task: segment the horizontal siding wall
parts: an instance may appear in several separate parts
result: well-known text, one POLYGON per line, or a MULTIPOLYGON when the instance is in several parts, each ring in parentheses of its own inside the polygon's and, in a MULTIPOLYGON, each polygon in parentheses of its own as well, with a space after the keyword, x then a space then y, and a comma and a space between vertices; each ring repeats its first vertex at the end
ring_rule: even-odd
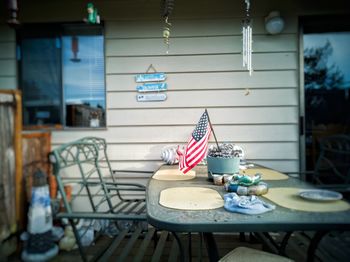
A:
MULTIPOLYGON (((241 18, 174 20, 171 34, 169 55, 166 54, 166 48, 161 37, 162 23, 157 20, 123 21, 106 21, 106 72, 107 94, 107 130, 60 132, 53 133, 53 144, 57 145, 89 135, 104 136, 109 143, 108 152, 114 169, 125 169, 153 171, 161 165, 160 153, 164 148, 186 143, 204 109, 207 108, 219 142, 229 142, 239 144, 245 149, 247 159, 282 171, 297 171, 299 163, 298 142, 298 86, 297 23, 296 18, 286 17, 287 28, 282 34, 275 36, 266 35, 263 28, 263 17, 255 17, 253 31, 253 63, 254 71, 251 77, 242 67, 241 42, 241 18), (166 72, 168 85, 167 100, 162 102, 136 102, 135 74, 145 73, 150 63, 160 72, 166 72)), ((149 174, 135 174, 128 177, 145 182, 149 174)), ((215 143, 213 137, 209 143, 215 143)))
MULTIPOLYGON (((291 0, 282 1, 276 0, 254 1, 251 6, 253 21, 253 64, 255 71, 251 77, 241 67, 241 21, 244 15, 244 1, 223 0, 219 1, 207 0, 175 1, 175 9, 171 18, 172 26, 169 55, 165 54, 166 48, 161 37, 163 24, 159 17, 160 0, 147 0, 120 1, 100 0, 95 3, 106 26, 106 73, 108 111, 107 116, 107 130, 89 131, 55 131, 52 137, 54 146, 88 135, 104 136, 109 144, 109 154, 114 168, 125 169, 154 170, 162 163, 159 156, 162 148, 169 145, 185 144, 204 108, 208 108, 219 141, 234 142, 244 147, 248 159, 282 171, 298 171, 298 77, 297 18, 301 15, 332 14, 349 12, 349 1, 343 0, 326 1, 319 0, 316 5, 313 1, 291 0), (165 102, 153 103, 137 103, 134 78, 135 74, 143 73, 150 64, 154 65, 158 71, 166 73, 169 87, 168 98, 165 102), (279 10, 284 17, 286 27, 281 35, 268 36, 264 30, 264 17, 272 10, 279 10)), ((38 22, 79 22, 86 16, 86 1, 80 0, 55 0, 49 1, 34 0, 21 2, 19 16, 21 23, 38 22)), ((16 89, 15 32, 6 25, 0 25, 0 89, 16 89)), ((7 12, 4 8, 0 10, 1 21, 7 21, 7 12)))
POLYGON ((16 54, 15 49, 16 45, 15 34, 15 30, 11 28, 6 25, 0 25, 0 89, 16 89, 17 86, 16 81, 16 54))

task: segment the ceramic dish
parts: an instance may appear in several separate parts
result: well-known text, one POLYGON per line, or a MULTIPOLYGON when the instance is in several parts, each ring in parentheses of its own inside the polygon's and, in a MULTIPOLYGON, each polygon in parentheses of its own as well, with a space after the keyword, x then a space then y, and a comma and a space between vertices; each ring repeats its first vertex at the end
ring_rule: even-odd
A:
POLYGON ((334 201, 342 199, 342 194, 334 191, 326 190, 311 189, 309 190, 303 190, 299 192, 299 196, 305 199, 317 201, 334 201))

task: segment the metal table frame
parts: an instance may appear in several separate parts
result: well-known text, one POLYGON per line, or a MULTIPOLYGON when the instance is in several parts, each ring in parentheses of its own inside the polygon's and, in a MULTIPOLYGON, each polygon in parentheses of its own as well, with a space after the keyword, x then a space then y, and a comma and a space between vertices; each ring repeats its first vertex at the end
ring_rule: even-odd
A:
MULTIPOLYGON (((198 232, 205 233, 204 236, 214 232, 256 232, 263 237, 265 232, 282 232, 305 231, 317 231, 322 232, 334 230, 346 231, 350 230, 350 211, 345 211, 333 213, 325 212, 309 212, 299 211, 277 206, 274 211, 258 215, 247 215, 236 213, 227 212, 223 207, 217 209, 194 211, 171 209, 160 205, 159 200, 160 192, 164 189, 174 187, 207 187, 217 190, 222 196, 226 193, 223 187, 217 186, 208 180, 206 166, 196 166, 196 178, 191 180, 175 181, 169 181, 150 179, 146 191, 147 213, 147 219, 150 224, 157 228, 174 232, 198 232)), ((312 188, 312 186, 298 179, 290 177, 288 180, 283 180, 267 181, 270 187, 289 187, 312 188)), ((161 169, 172 168, 178 168, 175 166, 162 166, 161 169)))

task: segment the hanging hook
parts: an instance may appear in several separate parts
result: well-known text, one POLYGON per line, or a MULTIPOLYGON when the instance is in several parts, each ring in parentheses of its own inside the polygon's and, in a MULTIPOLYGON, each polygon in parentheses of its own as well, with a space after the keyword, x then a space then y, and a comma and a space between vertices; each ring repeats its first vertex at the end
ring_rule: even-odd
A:
POLYGON ((153 65, 154 64, 150 64, 147 69, 146 72, 147 73, 149 73, 152 69, 156 74, 157 72, 157 71, 153 65))

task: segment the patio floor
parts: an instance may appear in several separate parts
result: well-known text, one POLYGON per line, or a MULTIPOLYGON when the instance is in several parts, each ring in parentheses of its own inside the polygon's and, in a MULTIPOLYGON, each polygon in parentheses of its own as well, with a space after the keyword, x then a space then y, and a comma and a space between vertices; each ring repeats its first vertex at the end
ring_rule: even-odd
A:
MULTIPOLYGON (((328 237, 323 241, 321 243, 321 249, 317 251, 315 261, 346 261, 350 254, 350 234, 345 234, 342 238, 342 243, 339 243, 339 239, 336 236, 332 238, 328 237), (324 246, 328 247, 325 250, 324 246)), ((256 238, 252 237, 247 233, 245 235, 245 240, 241 239, 239 233, 235 234, 215 234, 215 239, 217 244, 220 257, 222 257, 236 247, 243 246, 261 250, 265 249, 263 245, 256 238)), ((287 247, 286 252, 287 256, 298 262, 306 261, 306 257, 308 244, 307 236, 300 234, 293 234, 293 235, 287 247)), ((198 234, 192 234, 192 261, 209 261, 206 249, 205 244, 201 242, 198 234), (199 248, 201 244, 201 253, 199 248)), ((70 251, 60 251, 58 255, 49 261, 56 262, 67 262, 72 261, 77 262, 82 260, 77 249, 70 251)), ((87 249, 88 257, 92 257, 95 253, 109 241, 109 237, 100 237, 96 243, 87 249)), ((172 241, 167 241, 162 254, 161 261, 168 261, 172 241)), ((152 241, 148 248, 143 260, 144 261, 151 261, 151 256, 154 250, 154 243, 152 241)), ((124 245, 122 243, 119 248, 115 250, 109 260, 110 261, 117 261, 120 252, 124 245)), ((19 252, 9 257, 8 261, 20 261, 20 252, 19 252)), ((280 242, 282 235, 276 233, 271 236, 276 240, 280 242)), ((136 252, 131 251, 129 257, 125 261, 132 261, 133 255, 136 252)), ((180 236, 183 240, 187 239, 188 235, 184 234, 180 236)))
MULTIPOLYGON (((316 253, 315 261, 348 261, 348 257, 350 256, 350 235, 348 231, 347 233, 333 233, 324 238, 321 242, 319 248, 316 253)), ((215 234, 215 240, 216 240, 220 257, 222 257, 235 248, 241 246, 249 247, 254 249, 263 250, 264 246, 254 238, 250 238, 249 234, 245 234, 245 240, 240 239, 240 235, 238 234, 215 234)), ((307 250, 309 242, 308 237, 313 235, 310 233, 296 233, 298 234, 293 234, 286 249, 287 256, 298 262, 306 261, 307 250)), ((192 234, 192 261, 209 261, 204 242, 202 244, 201 253, 199 248, 201 242, 198 234, 192 234)), ((55 262, 72 261, 82 261, 77 249, 69 252, 65 251, 60 251, 59 255, 49 261, 55 262)), ((101 237, 95 244, 88 248, 88 257, 92 257, 109 239, 108 237, 101 237)), ((160 261, 168 261, 172 241, 170 240, 166 242, 160 261)), ((143 261, 151 261, 151 256, 154 250, 154 242, 152 241, 148 248, 143 261)), ((125 245, 123 242, 113 253, 109 260, 110 261, 118 261, 118 255, 125 245)), ((15 254, 8 259, 8 261, 20 261, 20 254, 15 254)), ((273 233, 272 236, 275 240, 279 241, 282 239, 282 235, 277 233, 273 233)), ((132 261, 134 252, 131 250, 129 257, 124 261, 132 261)), ((185 242, 188 238, 188 234, 184 234, 180 236, 185 242)))

